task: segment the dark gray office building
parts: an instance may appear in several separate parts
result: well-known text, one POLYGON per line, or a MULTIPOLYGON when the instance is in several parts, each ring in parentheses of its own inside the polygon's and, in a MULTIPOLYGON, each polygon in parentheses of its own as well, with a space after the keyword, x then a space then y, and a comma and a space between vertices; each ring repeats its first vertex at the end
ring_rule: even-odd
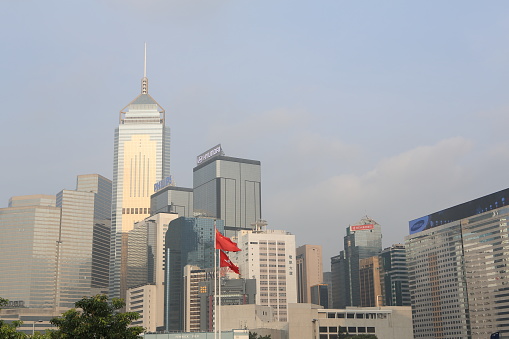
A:
POLYGON ((167 186, 151 194, 151 215, 154 215, 158 213, 174 213, 184 217, 193 217, 193 190, 194 189, 174 186, 167 186))
POLYGON ((406 254, 405 245, 401 244, 396 244, 384 249, 379 256, 380 260, 380 264, 382 268, 381 277, 383 281, 383 290, 384 306, 411 306, 408 278, 408 271, 406 261, 406 254))
POLYGON ((194 211, 200 215, 224 220, 226 236, 235 236, 236 230, 245 229, 253 229, 252 224, 261 219, 261 165, 260 161, 236 158, 224 156, 219 145, 198 157, 198 164, 193 170, 194 211))
POLYGON ((356 224, 347 228, 347 234, 344 238, 344 250, 337 256, 331 258, 332 285, 333 293, 333 308, 344 308, 347 306, 361 306, 359 272, 359 260, 378 255, 382 249, 382 238, 380 225, 370 218, 366 216, 356 224))

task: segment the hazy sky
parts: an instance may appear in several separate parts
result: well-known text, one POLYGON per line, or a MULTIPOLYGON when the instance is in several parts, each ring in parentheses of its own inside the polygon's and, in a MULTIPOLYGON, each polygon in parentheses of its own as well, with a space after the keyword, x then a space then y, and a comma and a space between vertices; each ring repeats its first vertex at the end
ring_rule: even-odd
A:
POLYGON ((507 128, 509 121, 509 1, 325 1, 81 0, 69 1, 1 0, 0 4, 1 70, 1 146, 0 206, 6 207, 10 196, 30 194, 54 194, 63 189, 74 189, 76 174, 98 173, 112 179, 113 136, 120 110, 139 94, 143 70, 143 44, 147 41, 149 92, 165 109, 172 134, 171 172, 179 186, 191 187, 195 156, 220 142, 227 155, 262 161, 262 215, 273 229, 284 229, 296 234, 297 243, 323 245, 325 270, 329 269, 329 257, 341 251, 346 228, 367 214, 382 226, 385 247, 404 240, 410 220, 508 187, 509 143, 507 128))

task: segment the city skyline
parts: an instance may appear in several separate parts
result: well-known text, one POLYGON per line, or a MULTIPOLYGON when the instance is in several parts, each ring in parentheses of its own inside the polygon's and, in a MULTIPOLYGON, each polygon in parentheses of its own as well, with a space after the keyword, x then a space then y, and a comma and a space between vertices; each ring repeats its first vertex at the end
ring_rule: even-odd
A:
POLYGON ((293 6, 220 2, 205 6, 156 1, 111 2, 64 5, 53 0, 43 4, 5 3, 4 33, 1 41, 10 48, 2 63, 5 79, 1 86, 8 123, 3 124, 1 141, 5 144, 4 157, 9 162, 2 170, 0 206, 5 208, 11 195, 55 194, 62 188, 72 189, 77 174, 98 173, 112 180, 113 131, 117 125, 117 113, 137 92, 143 64, 143 42, 148 41, 148 76, 151 80, 151 93, 167 111, 168 124, 172 129, 172 175, 179 186, 191 187, 195 156, 221 142, 227 156, 260 160, 263 165, 262 216, 273 229, 285 229, 296 235, 297 245, 308 243, 323 246, 324 262, 341 250, 344 229, 366 214, 381 223, 384 247, 404 240, 410 219, 509 187, 502 170, 509 161, 508 142, 502 127, 509 117, 505 81, 509 62, 506 37, 508 4, 498 1, 488 5, 471 2, 408 4, 401 2, 368 5, 326 2, 320 6, 296 1, 293 6), (125 20, 140 20, 141 25, 126 25, 125 20), (26 21, 33 25, 18 25, 26 21))

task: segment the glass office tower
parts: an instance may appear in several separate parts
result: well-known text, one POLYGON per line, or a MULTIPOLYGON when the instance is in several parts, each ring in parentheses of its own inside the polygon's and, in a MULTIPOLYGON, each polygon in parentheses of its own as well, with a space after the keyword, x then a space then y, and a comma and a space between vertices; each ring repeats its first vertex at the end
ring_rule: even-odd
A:
POLYGON ((63 190, 55 196, 37 195, 11 198, 8 208, 0 208, 0 273, 0 295, 12 301, 22 301, 25 307, 34 308, 50 308, 73 307, 75 302, 84 297, 107 290, 108 276, 109 242, 111 194, 111 181, 99 175, 84 175, 78 177, 77 190, 63 190))
POLYGON ((150 197, 153 192, 155 183, 170 175, 169 171, 170 167, 170 137, 169 128, 165 127, 165 111, 148 93, 148 80, 145 75, 142 80, 141 94, 139 95, 120 112, 119 126, 115 131, 112 216, 110 264, 110 297, 120 297, 125 298, 126 284, 127 252, 127 232, 134 228, 134 223, 143 220, 150 215, 150 197))
POLYGON ((384 298, 384 306, 411 306, 410 299, 410 295, 408 281, 408 272, 406 260, 406 252, 404 244, 395 244, 390 247, 385 248, 379 256, 381 261, 383 282, 384 290, 383 294, 384 298))
POLYGON ((355 225, 347 227, 347 234, 344 238, 344 251, 341 251, 339 256, 331 257, 331 267, 333 279, 333 303, 335 308, 344 308, 347 306, 361 306, 359 273, 360 267, 358 262, 362 259, 378 255, 382 249, 382 243, 381 226, 374 220, 366 216, 355 225))
POLYGON ((509 228, 508 224, 509 216, 509 188, 411 221, 409 225, 410 235, 406 237, 407 260, 414 332, 414 338, 489 338, 492 333, 500 331, 500 337, 509 335, 509 228))
POLYGON ((252 225, 261 219, 261 165, 259 161, 235 158, 220 155, 212 158, 200 164, 193 169, 194 210, 201 215, 220 219, 224 221, 226 236, 236 236, 237 231, 243 229, 254 229, 252 225))
POLYGON ((57 265, 56 269, 57 277, 56 296, 60 301, 60 307, 74 307, 74 303, 84 296, 107 292, 108 284, 109 242, 110 226, 111 198, 111 181, 99 175, 78 176, 77 185, 78 190, 63 190, 56 195, 56 206, 61 208, 61 223, 59 239, 56 243, 57 257, 57 265))
POLYGON ((18 301, 23 303, 25 307, 52 308, 56 306, 57 302, 55 298, 57 288, 55 279, 57 268, 57 256, 60 226, 60 208, 56 207, 56 196, 42 195, 12 197, 7 208, 0 209, 0 263, 0 295, 12 301, 18 301))
POLYGON ((187 265, 191 265, 196 266, 202 269, 213 268, 214 266, 215 237, 214 224, 222 234, 224 229, 222 220, 215 220, 211 218, 193 218, 181 217, 170 222, 166 236, 165 245, 166 249, 165 286, 165 329, 171 331, 180 331, 184 329, 184 288, 183 284, 184 268, 187 265))

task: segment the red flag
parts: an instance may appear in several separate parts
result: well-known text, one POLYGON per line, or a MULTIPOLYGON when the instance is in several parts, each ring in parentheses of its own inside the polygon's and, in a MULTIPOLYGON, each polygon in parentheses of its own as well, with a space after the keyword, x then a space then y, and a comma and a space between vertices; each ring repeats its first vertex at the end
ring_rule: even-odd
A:
POLYGON ((222 251, 220 251, 220 267, 228 267, 234 272, 238 274, 240 274, 239 267, 234 264, 231 261, 227 255, 222 251))
POLYGON ((228 251, 235 252, 241 251, 242 250, 236 246, 238 245, 229 238, 224 236, 216 229, 216 242, 215 247, 216 249, 220 249, 224 251, 228 251))

